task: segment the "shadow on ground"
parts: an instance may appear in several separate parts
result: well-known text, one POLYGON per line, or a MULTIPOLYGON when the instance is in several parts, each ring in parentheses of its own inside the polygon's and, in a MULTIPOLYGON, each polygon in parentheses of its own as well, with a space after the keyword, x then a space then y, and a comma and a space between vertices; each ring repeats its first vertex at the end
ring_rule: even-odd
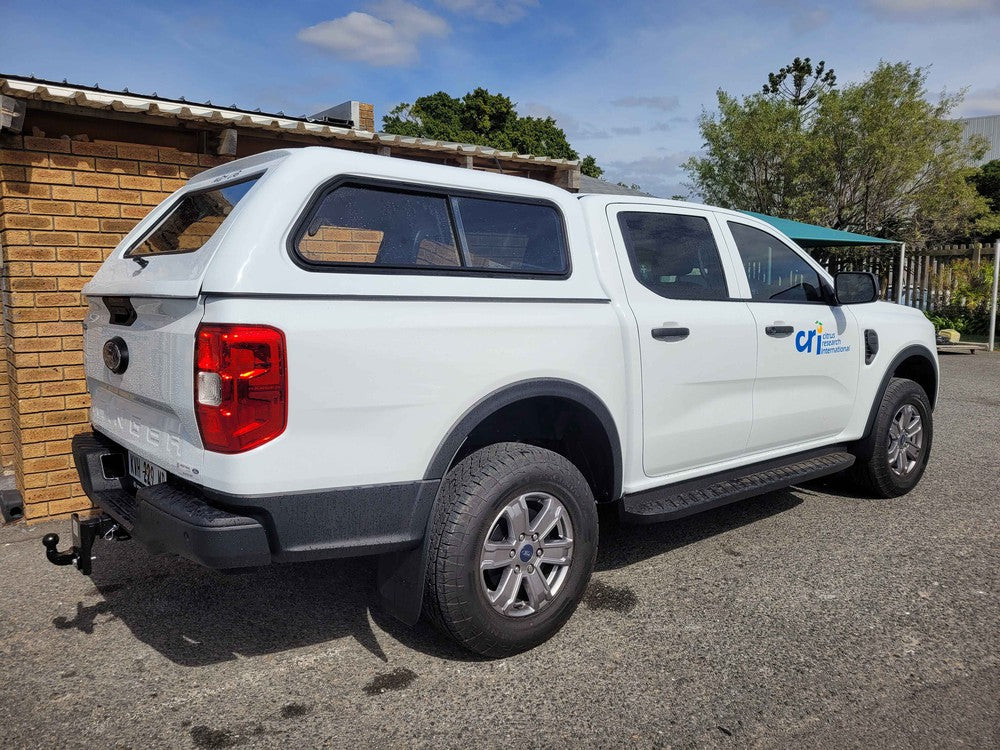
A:
POLYGON ((110 617, 120 620, 135 636, 180 665, 197 666, 231 660, 239 656, 254 656, 351 637, 383 661, 387 659, 368 621, 368 607, 373 592, 374 568, 370 559, 273 566, 235 574, 218 573, 177 558, 150 555, 135 542, 99 544, 92 578, 97 594, 105 599, 91 606, 76 605, 75 616, 56 618, 53 623, 56 628, 74 628, 89 633, 110 617))
MULTIPOLYGON (((468 660, 477 658, 456 646, 423 621, 410 629, 382 611, 376 598, 374 558, 280 565, 233 574, 218 573, 174 557, 152 556, 136 543, 99 543, 92 578, 96 593, 104 599, 90 606, 79 601, 74 610, 53 620, 53 627, 91 633, 109 619, 119 619, 135 636, 172 661, 183 666, 202 666, 246 656, 264 655, 351 637, 376 657, 388 661, 372 626, 372 622, 408 647, 443 659, 468 660)), ((618 569, 789 510, 803 501, 794 492, 786 489, 668 524, 640 526, 621 525, 613 508, 601 513, 601 537, 597 571, 618 569)))
POLYGON ((602 509, 600 546, 596 567, 597 571, 618 569, 759 521, 791 509, 803 502, 797 489, 785 489, 742 501, 672 522, 642 526, 621 523, 613 508, 602 509))

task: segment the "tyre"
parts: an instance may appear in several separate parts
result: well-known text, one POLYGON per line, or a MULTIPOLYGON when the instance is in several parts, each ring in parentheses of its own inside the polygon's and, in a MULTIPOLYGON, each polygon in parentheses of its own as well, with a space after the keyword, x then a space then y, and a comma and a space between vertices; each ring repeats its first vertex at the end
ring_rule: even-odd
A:
POLYGON ((851 472, 852 479, 860 489, 877 497, 888 498, 905 494, 916 486, 923 474, 930 454, 933 432, 931 406, 926 394, 918 384, 908 379, 894 378, 890 382, 883 396, 870 434, 858 450, 856 463, 851 472))
POLYGON ((575 466, 561 455, 538 447, 516 443, 499 443, 476 451, 457 464, 444 478, 431 524, 424 610, 438 628, 469 650, 488 657, 498 657, 530 649, 551 637, 572 615, 587 587, 596 558, 598 529, 596 505, 590 486, 575 466))

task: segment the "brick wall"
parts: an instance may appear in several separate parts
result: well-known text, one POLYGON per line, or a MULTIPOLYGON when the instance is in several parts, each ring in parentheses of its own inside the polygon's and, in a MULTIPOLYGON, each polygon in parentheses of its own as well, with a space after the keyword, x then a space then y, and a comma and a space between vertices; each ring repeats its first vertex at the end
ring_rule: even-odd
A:
MULTIPOLYGON (((312 235, 307 234, 299 240, 298 251, 307 260, 330 263, 375 263, 385 234, 381 231, 338 226, 323 225, 312 235)), ((414 260, 417 265, 442 266, 456 267, 460 265, 458 250, 454 244, 446 244, 424 239, 420 242, 414 260)))
POLYGON ((368 103, 359 103, 359 118, 360 122, 356 125, 361 129, 370 132, 375 132, 374 112, 374 108, 372 104, 368 103))
POLYGON ((298 249, 302 256, 308 260, 319 262, 374 263, 383 238, 383 232, 375 230, 355 229, 344 227, 326 225, 319 227, 314 235, 307 234, 299 241, 298 249))
MULTIPOLYGON (((4 474, 13 473, 13 449, 12 426, 10 408, 11 401, 7 368, 7 348, 5 345, 0 351, 0 465, 4 474)), ((2 231, 0 231, 0 252, 2 252, 2 231)), ((0 201, 0 212, 2 212, 2 201, 0 201)))
POLYGON ((91 507, 78 483, 70 448, 70 438, 88 427, 89 398, 84 381, 81 324, 85 308, 79 291, 122 237, 157 204, 197 172, 229 159, 185 152, 172 148, 121 142, 6 135, 0 136, 0 249, 3 265, 1 282, 5 341, 0 362, 0 450, 6 470, 13 470, 24 499, 26 519, 56 517, 91 507))

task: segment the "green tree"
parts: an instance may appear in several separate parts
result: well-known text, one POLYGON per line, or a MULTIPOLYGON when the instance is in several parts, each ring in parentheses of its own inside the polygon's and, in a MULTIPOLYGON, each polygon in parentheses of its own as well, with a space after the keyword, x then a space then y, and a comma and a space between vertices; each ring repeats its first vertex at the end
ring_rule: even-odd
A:
POLYGON ((988 207, 967 179, 974 172, 969 165, 983 153, 981 141, 963 141, 961 124, 949 118, 962 96, 945 94, 935 102, 928 101, 925 70, 906 63, 882 63, 863 81, 837 89, 825 73, 802 77, 804 69, 779 71, 762 92, 739 100, 720 90, 718 114, 703 114, 699 124, 705 143, 705 156, 693 158, 685 165, 694 187, 709 203, 772 214, 846 230, 901 239, 913 243, 938 242, 965 235, 988 207), (813 107, 805 118, 802 107, 813 107), (791 88, 783 85, 791 75, 791 88))
POLYGON ((995 159, 983 164, 972 177, 971 181, 983 197, 988 200, 991 211, 1000 211, 1000 159, 995 159))
POLYGON ((604 172, 602 168, 597 165, 595 158, 591 155, 587 155, 581 162, 580 166, 582 174, 595 178, 601 178, 604 172))
POLYGON ((702 114, 699 125, 706 152, 705 157, 693 157, 684 166, 692 180, 692 187, 708 203, 725 207, 735 207, 784 216, 792 216, 800 213, 797 205, 802 199, 799 186, 809 135, 801 130, 799 109, 784 99, 759 94, 738 99, 719 89, 718 96, 718 115, 702 114))
MULTIPOLYGON (((580 156, 570 145, 565 133, 552 117, 520 116, 510 98, 498 93, 494 94, 480 87, 459 98, 440 92, 417 98, 413 103, 400 103, 384 116, 382 122, 384 132, 401 135, 464 143, 472 143, 509 151, 563 159, 576 159, 580 156)), ((604 172, 589 155, 581 161, 581 172, 597 178, 604 172)))
POLYGON ((986 201, 990 211, 978 219, 975 228, 975 233, 981 240, 992 241, 1000 238, 1000 159, 995 159, 981 166, 979 170, 970 177, 970 181, 979 193, 986 201))
POLYGON ((779 69, 776 73, 768 73, 768 83, 763 86, 762 93, 767 96, 776 97, 785 101, 804 111, 818 100, 819 95, 833 89, 836 84, 836 76, 833 69, 827 69, 825 61, 820 61, 814 68, 809 57, 803 58, 795 57, 792 63, 779 69))
POLYGON ((823 96, 817 115, 806 183, 809 193, 825 199, 815 205, 810 217, 831 227, 896 237, 916 243, 937 243, 967 234, 977 216, 986 212, 986 204, 968 182, 972 163, 983 154, 983 143, 964 141, 961 123, 949 118, 962 96, 943 94, 935 103, 927 99, 926 70, 903 63, 881 63, 866 81, 823 96))
POLYGON ((454 141, 456 135, 461 129, 461 101, 450 96, 444 92, 439 92, 418 99, 414 104, 400 103, 383 118, 383 131, 399 135, 454 141))

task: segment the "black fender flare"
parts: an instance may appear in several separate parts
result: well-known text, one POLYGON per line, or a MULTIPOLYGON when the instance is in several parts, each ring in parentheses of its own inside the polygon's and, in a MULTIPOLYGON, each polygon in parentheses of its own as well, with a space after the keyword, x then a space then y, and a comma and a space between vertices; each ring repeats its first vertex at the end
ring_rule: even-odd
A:
POLYGON ((540 378, 523 381, 505 386, 484 397, 466 411, 451 428, 436 450, 428 466, 423 478, 427 480, 443 478, 463 443, 481 422, 504 407, 526 399, 541 397, 555 397, 575 402, 590 411, 602 425, 612 453, 614 485, 613 498, 620 497, 622 489, 622 455, 620 435, 612 415, 602 400, 590 390, 572 381, 554 378, 540 378))
MULTIPOLYGON (((922 345, 910 345, 899 351, 886 368, 870 408, 863 435, 855 444, 855 453, 859 456, 870 456, 873 448, 873 428, 878 411, 887 388, 898 366, 904 361, 915 356, 925 359, 932 368, 935 375, 935 386, 938 387, 940 380, 940 372, 935 358, 928 348, 922 345)), ((928 394, 933 409, 936 401, 935 394, 928 394)))
MULTIPOLYGON (((601 399, 590 390, 574 382, 555 378, 538 378, 507 385, 485 396, 464 412, 439 444, 424 474, 423 480, 442 480, 465 440, 482 421, 503 408, 522 400, 540 397, 555 397, 572 401, 589 410, 598 420, 604 429, 612 452, 614 485, 613 498, 621 497, 623 476, 621 438, 611 413, 601 399)), ((415 548, 381 555, 378 560, 377 589, 383 608, 394 617, 409 625, 416 624, 421 614, 428 550, 428 535, 425 528, 423 542, 415 548)), ((440 496, 436 495, 429 511, 427 523, 432 519, 440 496)))

